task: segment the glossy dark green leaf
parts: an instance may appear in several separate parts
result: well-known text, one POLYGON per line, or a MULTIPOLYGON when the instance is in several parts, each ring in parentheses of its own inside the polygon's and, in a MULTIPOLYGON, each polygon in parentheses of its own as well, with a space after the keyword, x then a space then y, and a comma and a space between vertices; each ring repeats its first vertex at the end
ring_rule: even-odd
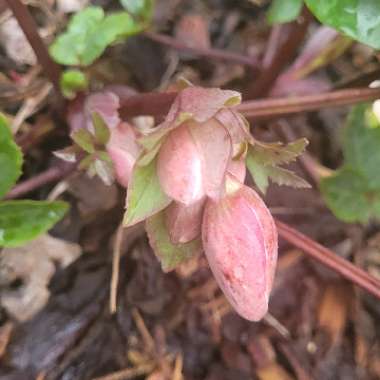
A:
POLYGON ((14 185, 21 174, 22 160, 22 154, 20 149, 14 141, 13 137, 8 125, 6 118, 0 113, 0 198, 4 196, 10 189, 14 185))
POLYGON ((64 202, 59 201, 55 202, 42 201, 20 200, 15 201, 8 201, 0 202, 0 246, 11 247, 21 245, 27 241, 36 237, 40 234, 47 231, 57 222, 62 218, 68 209, 68 205, 64 202))
POLYGON ((267 14, 267 19, 270 24, 286 23, 295 20, 299 15, 301 11, 303 3, 303 0, 272 0, 270 7, 267 14))
POLYGON ((200 239, 197 239, 184 244, 173 244, 170 239, 170 237, 165 224, 165 213, 162 211, 150 217, 146 221, 146 228, 150 244, 161 263, 162 269, 166 272, 170 271, 183 262, 196 255, 202 252, 202 245, 200 239))
POLYGON ((131 16, 128 12, 119 12, 106 15, 101 7, 91 6, 75 14, 70 21, 66 32, 57 37, 49 49, 51 55, 58 63, 66 65, 76 65, 87 66, 93 63, 104 51, 108 46, 121 39, 138 33, 142 30, 142 26, 136 21, 131 16))
POLYGON ((348 36, 372 47, 376 49, 380 49, 380 0, 305 0, 305 2, 314 15, 324 24, 331 26, 348 36))

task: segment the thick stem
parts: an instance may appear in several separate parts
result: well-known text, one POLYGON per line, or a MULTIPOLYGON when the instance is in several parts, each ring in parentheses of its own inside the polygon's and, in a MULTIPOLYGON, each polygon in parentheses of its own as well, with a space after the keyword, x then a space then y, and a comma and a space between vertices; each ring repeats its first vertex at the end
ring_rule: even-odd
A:
POLYGON ((254 67, 252 68, 257 68, 259 64, 258 60, 254 57, 250 57, 245 55, 214 48, 200 48, 187 46, 186 44, 172 37, 165 35, 152 32, 145 32, 144 35, 150 39, 154 41, 172 48, 178 50, 191 53, 211 59, 234 63, 254 67))
POLYGON ((72 172, 73 172, 76 167, 76 165, 64 163, 56 166, 54 166, 39 174, 18 184, 6 195, 5 199, 13 199, 18 198, 39 188, 45 185, 62 179, 72 172))
MULTIPOLYGON (((347 89, 334 91, 324 93, 286 98, 276 98, 248 101, 244 102, 235 108, 240 112, 247 117, 257 119, 269 118, 283 116, 301 112, 309 112, 324 108, 349 105, 361 102, 374 100, 380 98, 380 88, 351 88, 347 89)), ((167 113, 176 95, 175 91, 170 93, 149 93, 133 96, 128 98, 121 104, 120 113, 123 118, 132 117, 142 115, 162 116, 167 113)))
POLYGON ((60 79, 60 66, 55 63, 51 58, 45 45, 38 32, 37 26, 26 5, 20 0, 5 0, 12 11, 19 24, 31 46, 38 60, 44 71, 56 89, 58 94, 60 94, 59 77, 60 79))
POLYGON ((325 266, 340 274, 345 278, 356 285, 369 292, 379 299, 380 299, 380 281, 348 261, 336 255, 335 253, 304 235, 286 224, 276 220, 276 223, 279 235, 294 246, 304 251, 305 253, 325 266))

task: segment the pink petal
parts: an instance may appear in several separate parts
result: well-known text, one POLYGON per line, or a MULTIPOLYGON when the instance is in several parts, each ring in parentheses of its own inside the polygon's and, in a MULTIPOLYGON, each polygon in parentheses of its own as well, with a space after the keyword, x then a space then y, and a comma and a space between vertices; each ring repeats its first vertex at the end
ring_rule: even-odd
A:
POLYGON ((195 144, 199 151, 202 158, 202 173, 204 186, 206 195, 213 198, 217 198, 221 196, 228 163, 231 157, 232 143, 229 135, 226 129, 218 122, 214 119, 210 119, 210 120, 202 124, 191 122, 188 123, 190 132, 195 144))
POLYGON ((161 186, 167 195, 171 198, 186 205, 193 203, 201 199, 205 194, 202 173, 202 158, 192 138, 186 123, 180 127, 170 132, 161 147, 159 152, 157 166, 157 171, 161 186))
POLYGON ((119 117, 118 110, 120 105, 119 102, 119 97, 115 94, 111 92, 103 92, 105 91, 91 94, 86 99, 84 107, 87 123, 87 127, 92 131, 92 114, 95 112, 99 114, 107 125, 111 128, 116 128, 121 121, 119 117))
POLYGON ((244 120, 242 116, 238 113, 231 109, 226 108, 219 111, 214 117, 226 128, 232 139, 233 143, 239 143, 243 141, 250 141, 252 138, 249 129, 244 120))
POLYGON ((188 206, 182 204, 174 201, 165 211, 167 229, 168 229, 171 241, 173 244, 186 243, 200 236, 201 230, 201 225, 205 199, 202 199, 188 206))
POLYGON ((176 120, 181 113, 190 113, 195 121, 202 123, 206 121, 212 117, 230 101, 233 99, 238 103, 240 102, 241 96, 239 92, 228 90, 223 90, 216 88, 188 87, 181 91, 177 96, 171 107, 166 119, 166 122, 170 123, 176 120))
POLYGON ((218 201, 208 200, 205 209, 202 226, 202 236, 204 249, 211 269, 218 283, 228 300, 239 314, 246 319, 256 321, 261 319, 267 313, 269 295, 271 288, 277 257, 277 232, 271 214, 259 196, 249 187, 242 185, 240 189, 218 201))
POLYGON ((243 183, 244 183, 246 175, 246 170, 245 157, 240 158, 242 159, 235 160, 231 160, 228 165, 227 169, 227 173, 231 174, 238 182, 243 183))
POLYGON ((136 135, 132 126, 127 123, 123 122, 116 127, 112 129, 110 139, 107 145, 107 150, 113 162, 117 180, 123 186, 127 188, 134 164, 139 154, 140 150, 136 140, 136 135))

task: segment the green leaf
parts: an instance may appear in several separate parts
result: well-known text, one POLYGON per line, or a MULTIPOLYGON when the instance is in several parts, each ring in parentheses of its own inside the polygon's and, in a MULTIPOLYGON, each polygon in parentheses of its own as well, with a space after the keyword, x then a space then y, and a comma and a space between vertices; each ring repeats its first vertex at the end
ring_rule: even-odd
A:
POLYGON ((376 0, 304 0, 307 6, 322 23, 333 27, 348 36, 372 47, 376 49, 380 49, 380 1, 376 0))
POLYGON ((252 150, 249 150, 247 155, 246 162, 247 167, 256 185, 263 194, 265 194, 267 190, 269 183, 269 177, 267 169, 267 167, 258 162, 255 158, 251 151, 252 150))
POLYGON ((380 127, 374 129, 372 122, 367 116, 368 112, 371 112, 371 106, 368 104, 363 104, 353 107, 348 117, 346 126, 344 130, 343 139, 343 151, 345 164, 353 168, 361 173, 365 177, 368 187, 373 188, 380 188, 380 127))
POLYGON ((49 49, 51 55, 58 63, 66 65, 74 65, 87 66, 93 63, 104 51, 109 45, 121 39, 138 33, 142 30, 142 26, 137 22, 126 12, 121 12, 105 15, 102 7, 90 6, 75 14, 70 21, 66 32, 57 37, 49 49))
POLYGON ((40 234, 48 230, 63 217, 69 206, 64 202, 59 201, 55 202, 41 201, 19 200, 21 201, 12 201, 0 202, 0 246, 11 247, 21 245, 27 241, 36 237, 40 234))
POLYGON ((88 81, 84 73, 78 70, 67 70, 61 75, 60 82, 60 86, 63 94, 66 98, 71 99, 75 98, 77 92, 86 90, 88 86, 88 81))
POLYGON ((346 166, 337 172, 333 176, 322 179, 320 186, 321 191, 328 206, 338 218, 346 222, 366 222, 371 217, 375 217, 380 218, 380 187, 376 192, 368 188, 366 178, 359 172, 346 166))
POLYGON ((305 149, 308 144, 308 140, 304 138, 301 138, 285 145, 279 143, 275 143, 271 144, 267 143, 257 142, 253 147, 254 154, 257 161, 264 165, 276 165, 287 164, 295 160, 299 155, 303 153, 305 149))
POLYGON ((94 112, 92 115, 92 119, 95 133, 95 138, 97 143, 101 145, 106 145, 108 142, 110 138, 110 131, 107 125, 104 121, 103 119, 98 113, 94 112))
POLYGON ((95 152, 95 145, 94 137, 87 129, 81 128, 71 133, 71 137, 76 144, 85 151, 90 154, 95 152))
POLYGON ((267 16, 267 20, 269 24, 273 24, 284 23, 292 21, 296 19, 299 15, 301 11, 303 3, 303 0, 273 0, 268 11, 267 16))
POLYGON ((158 212, 168 206, 171 200, 164 192, 161 187, 159 181, 156 171, 156 158, 147 165, 143 166, 135 165, 132 176, 127 195, 127 210, 125 214, 123 224, 127 226, 133 225, 141 221, 158 212))
POLYGON ((171 242, 170 237, 165 224, 165 213, 162 211, 146 219, 146 229, 149 239, 150 244, 159 260, 164 271, 167 272, 173 269, 186 260, 202 252, 202 247, 201 240, 197 239, 184 244, 177 244, 175 245, 171 242))
POLYGON ((141 19, 145 21, 149 21, 151 18, 153 13, 154 5, 154 0, 120 0, 121 5, 131 14, 135 17, 141 18, 141 19))
POLYGON ((252 146, 249 147, 246 162, 247 167, 254 181, 261 192, 265 194, 269 184, 269 178, 275 183, 279 185, 284 185, 291 186, 295 188, 309 188, 310 186, 307 182, 289 170, 284 169, 276 165, 288 163, 295 160, 297 156, 303 152, 308 143, 306 139, 300 139, 286 145, 278 144, 272 144, 257 142, 252 146))
POLYGON ((8 123, 4 115, 0 113, 0 198, 4 196, 10 189, 14 185, 21 174, 22 160, 22 154, 20 149, 14 141, 11 131, 9 128, 8 123))
POLYGON ((283 185, 290 186, 296 188, 309 188, 311 187, 308 182, 291 171, 286 169, 275 166, 266 167, 267 173, 271 180, 275 183, 279 185, 283 185))

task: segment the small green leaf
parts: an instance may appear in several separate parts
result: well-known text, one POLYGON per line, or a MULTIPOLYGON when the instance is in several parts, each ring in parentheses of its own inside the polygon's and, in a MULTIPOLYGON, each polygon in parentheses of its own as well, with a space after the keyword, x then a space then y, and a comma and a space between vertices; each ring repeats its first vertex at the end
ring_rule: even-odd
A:
POLYGON ((88 81, 84 73, 78 70, 67 70, 61 75, 60 82, 60 86, 63 94, 66 98, 71 99, 75 98, 77 92, 86 90, 88 86, 88 81))
POLYGON ((268 11, 267 16, 267 20, 269 24, 274 24, 290 22, 296 19, 299 15, 301 11, 303 3, 303 0, 273 0, 268 11))
POLYGON ((158 212, 168 206, 171 200, 164 192, 161 187, 159 181, 156 171, 156 159, 151 161, 148 165, 143 166, 135 165, 132 176, 127 195, 127 210, 125 214, 123 224, 127 226, 133 225, 141 221, 158 212))
POLYGON ((58 63, 66 65, 72 65, 87 66, 93 63, 104 51, 108 46, 122 39, 140 32, 143 27, 126 12, 119 12, 106 15, 101 7, 91 6, 75 14, 70 21, 66 32, 57 37, 49 49, 51 55, 58 63))
POLYGON ((258 142, 252 147, 254 155, 257 161, 264 165, 276 165, 287 164, 295 160, 299 155, 303 153, 308 143, 307 139, 301 138, 285 145, 278 143, 273 143, 273 144, 258 142))
POLYGON ((106 185, 110 186, 114 181, 114 171, 112 163, 99 159, 95 159, 93 163, 95 172, 106 185))
POLYGON ((268 175, 273 182, 279 185, 283 185, 290 186, 296 188, 309 188, 311 187, 309 183, 291 171, 277 166, 268 166, 266 169, 268 175))
POLYGON ((0 202, 0 246, 11 247, 20 245, 36 237, 40 234, 48 230, 63 217, 69 206, 64 202, 59 201, 55 202, 41 201, 19 200, 21 201, 12 201, 0 202))
POLYGON ((269 183, 269 178, 275 183, 279 185, 285 185, 297 188, 307 188, 311 186, 304 180, 292 172, 276 165, 285 164, 295 160, 297 156, 303 152, 308 142, 306 139, 300 139, 286 145, 278 144, 270 144, 258 142, 254 145, 249 147, 246 162, 247 167, 251 174, 254 181, 261 192, 265 194, 269 183))
POLYGON ((95 139, 98 144, 102 145, 106 145, 108 142, 110 138, 110 131, 107 125, 104 121, 103 119, 98 113, 94 112, 92 115, 92 119, 95 133, 95 139))
POLYGON ((322 23, 330 26, 338 30, 344 34, 354 39, 370 46, 376 49, 380 49, 380 1, 376 0, 304 0, 310 10, 322 23))
POLYGON ((4 196, 10 189, 14 185, 21 174, 22 160, 22 154, 20 149, 14 141, 11 131, 9 128, 8 123, 4 115, 0 113, 0 198, 4 196))
POLYGON ((165 224, 165 213, 162 211, 150 217, 146 221, 146 229, 149 239, 150 244, 159 260, 161 264, 163 271, 167 272, 176 268, 176 266, 202 252, 202 247, 201 240, 197 239, 184 244, 175 244, 171 243, 170 237, 165 224))
POLYGON ((366 180, 359 171, 346 167, 337 171, 333 176, 322 179, 320 186, 321 191, 328 206, 338 218, 346 222, 367 222, 371 216, 380 218, 380 188, 376 191, 369 190, 366 180))
POLYGON ((120 0, 121 5, 130 13, 135 17, 137 17, 147 22, 151 19, 153 13, 154 5, 154 0, 120 0))
POLYGON ((87 129, 81 128, 71 133, 71 137, 76 144, 85 151, 90 154, 95 152, 95 146, 94 137, 87 129))
POLYGON ((247 155, 246 162, 247 167, 256 185, 263 194, 265 194, 267 190, 269 183, 269 176, 267 171, 267 167, 258 162, 257 162, 255 158, 251 152, 251 150, 249 150, 247 155))

